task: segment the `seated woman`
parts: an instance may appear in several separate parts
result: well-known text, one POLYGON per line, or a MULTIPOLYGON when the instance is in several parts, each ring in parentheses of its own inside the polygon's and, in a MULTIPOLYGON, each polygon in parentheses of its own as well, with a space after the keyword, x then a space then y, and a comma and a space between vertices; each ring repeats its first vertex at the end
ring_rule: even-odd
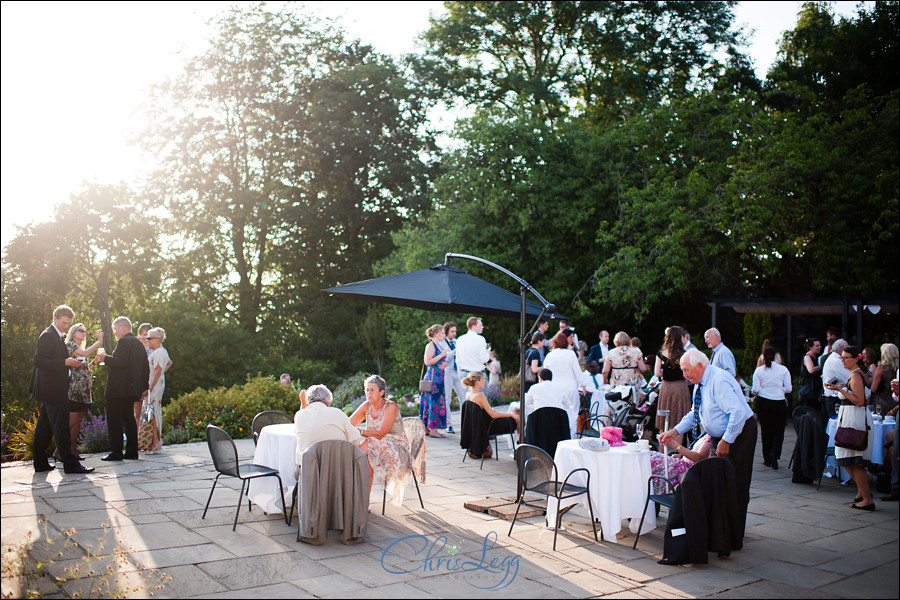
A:
POLYGON ((493 457, 493 453, 488 436, 490 430, 490 435, 511 433, 517 430, 518 424, 518 416, 496 412, 490 405, 482 391, 485 385, 483 372, 470 372, 462 382, 469 390, 466 395, 466 401, 463 406, 462 414, 463 422, 460 443, 461 447, 467 449, 470 457, 476 459, 493 457))
POLYGON ((384 487, 392 503, 398 507, 402 505, 406 487, 410 480, 412 460, 409 451, 409 447, 398 406, 395 402, 385 400, 386 382, 380 377, 373 375, 365 380, 365 392, 366 400, 353 414, 350 418, 352 425, 357 426, 365 419, 367 428, 360 433, 368 442, 367 451, 370 473, 370 495, 373 480, 384 487))
MULTIPOLYGON (((679 454, 664 455, 660 452, 650 451, 652 474, 662 477, 666 477, 666 461, 668 461, 668 480, 674 486, 680 484, 682 478, 689 468, 699 461, 709 457, 710 437, 708 434, 700 437, 693 445, 691 449, 682 446, 678 439, 674 438, 666 444, 679 454)), ((664 494, 670 491, 660 480, 653 480, 653 494, 664 494)))

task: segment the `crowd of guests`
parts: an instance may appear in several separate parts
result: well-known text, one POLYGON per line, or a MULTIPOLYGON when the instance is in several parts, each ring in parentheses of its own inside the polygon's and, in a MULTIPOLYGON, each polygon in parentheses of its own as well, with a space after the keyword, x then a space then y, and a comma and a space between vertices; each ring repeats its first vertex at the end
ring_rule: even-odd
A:
POLYGON ((87 347, 87 329, 83 323, 73 324, 75 313, 68 305, 61 305, 53 311, 51 325, 41 333, 36 347, 30 391, 40 406, 33 444, 33 464, 36 472, 47 472, 55 467, 49 463, 47 452, 52 437, 57 447, 54 457, 63 464, 66 473, 88 473, 95 469, 82 466, 77 446, 83 418, 92 405, 92 371, 98 364, 107 366, 107 379, 104 394, 107 406, 107 430, 111 451, 102 461, 138 460, 138 425, 143 419, 152 431, 145 452, 154 453, 161 449, 162 399, 165 387, 165 373, 173 364, 164 346, 165 330, 146 323, 141 325, 137 336, 133 334, 131 321, 122 315, 112 322, 112 329, 118 344, 111 355, 102 347, 104 336, 102 331, 96 331, 96 341, 87 347))

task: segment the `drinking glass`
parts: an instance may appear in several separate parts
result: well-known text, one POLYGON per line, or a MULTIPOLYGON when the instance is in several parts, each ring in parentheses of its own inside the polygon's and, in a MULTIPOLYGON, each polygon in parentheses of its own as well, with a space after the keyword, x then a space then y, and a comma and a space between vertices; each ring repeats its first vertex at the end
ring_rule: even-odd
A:
MULTIPOLYGON (((105 355, 105 349, 104 347, 100 347, 99 349, 98 347, 98 354, 101 353, 105 355)), ((104 362, 97 363, 102 366, 103 365, 105 365, 105 360, 104 362)))
POLYGON ((641 423, 636 425, 636 429, 637 439, 642 439, 643 437, 644 429, 644 425, 641 423))

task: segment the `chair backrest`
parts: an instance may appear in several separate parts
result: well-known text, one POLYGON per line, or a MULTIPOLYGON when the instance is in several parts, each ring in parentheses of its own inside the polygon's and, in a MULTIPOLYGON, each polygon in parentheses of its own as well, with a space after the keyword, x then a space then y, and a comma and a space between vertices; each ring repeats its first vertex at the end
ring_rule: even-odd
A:
POLYGON ((516 459, 519 482, 527 491, 542 483, 550 481, 556 481, 556 467, 552 457, 539 447, 527 444, 520 444, 516 450, 516 459))
POLYGON ((410 456, 415 460, 417 456, 425 451, 425 439, 426 431, 424 425, 419 417, 404 417, 402 421, 409 447, 410 456))
POLYGON ((251 429, 255 445, 258 440, 259 434, 264 426, 275 424, 293 423, 293 419, 284 413, 279 411, 264 411, 257 414, 252 421, 251 429))
POLYGON ((209 423, 206 430, 208 447, 216 470, 223 474, 236 477, 240 477, 238 455, 236 447, 232 438, 222 429, 209 423))
POLYGON ((542 449, 550 456, 555 455, 556 448, 559 441, 570 439, 570 428, 566 411, 555 407, 545 407, 537 410, 529 416, 526 424, 525 439, 526 444, 536 446, 542 449))

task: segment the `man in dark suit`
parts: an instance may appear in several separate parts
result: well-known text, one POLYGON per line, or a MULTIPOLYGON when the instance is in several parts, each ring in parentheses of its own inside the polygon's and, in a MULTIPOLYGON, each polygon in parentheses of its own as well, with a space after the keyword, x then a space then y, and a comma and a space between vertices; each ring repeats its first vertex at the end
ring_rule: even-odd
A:
POLYGON ((47 451, 52 435, 54 439, 66 473, 89 473, 95 469, 83 467, 71 452, 71 442, 69 426, 69 414, 68 385, 70 368, 81 366, 81 362, 69 356, 63 337, 74 319, 74 313, 70 307, 62 304, 53 311, 53 323, 40 335, 35 352, 31 388, 34 397, 40 404, 40 411, 33 438, 33 463, 35 472, 45 472, 55 468, 47 461, 47 451))
POLYGON ((101 460, 108 461, 120 461, 124 459, 138 459, 137 434, 137 426, 133 411, 134 403, 147 395, 149 387, 149 364, 146 351, 140 341, 132 332, 132 323, 125 317, 118 317, 113 322, 113 331, 118 342, 113 355, 98 354, 98 361, 106 363, 108 370, 106 389, 108 433, 112 452, 101 460), (127 446, 123 454, 123 429, 127 439, 127 446))

